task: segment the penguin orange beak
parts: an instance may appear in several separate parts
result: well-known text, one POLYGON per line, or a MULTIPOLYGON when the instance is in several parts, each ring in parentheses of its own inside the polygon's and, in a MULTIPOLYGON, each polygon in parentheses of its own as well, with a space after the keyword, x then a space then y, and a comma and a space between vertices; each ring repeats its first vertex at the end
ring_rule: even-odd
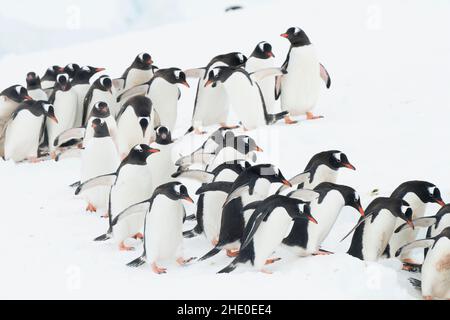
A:
POLYGON ((362 217, 366 216, 365 215, 364 209, 360 206, 359 206, 358 210, 362 217))
POLYGON ((23 99, 28 100, 32 100, 34 99, 30 96, 28 95, 23 97, 25 98, 23 99))
POLYGON ((445 207, 445 202, 439 199, 440 200, 436 200, 436 204, 437 203, 443 207, 444 205, 445 207))
POLYGON ((147 151, 150 153, 157 153, 161 151, 158 149, 151 148, 147 151))
POLYGON ((58 122, 58 121, 56 117, 54 116, 49 116, 49 118, 56 122, 57 124, 58 122))
POLYGON ((153 64, 153 60, 151 59, 150 59, 146 61, 146 64, 151 65, 153 64))
POLYGON ((190 85, 186 82, 188 81, 183 81, 182 84, 188 88, 190 88, 190 85))
POLYGON ((268 57, 272 57, 275 58, 275 56, 272 51, 268 52, 267 55, 268 57))
POLYGON ((61 67, 57 70, 60 72, 64 72, 65 70, 65 68, 63 67, 61 67))
POLYGON ((285 185, 291 187, 292 187, 292 185, 288 180, 284 179, 282 181, 283 185, 285 185))
POLYGON ((256 148, 257 153, 258 152, 263 152, 263 149, 258 146, 256 148))
POLYGON ((345 163, 344 165, 343 163, 344 167, 345 167, 352 170, 356 170, 356 169, 353 165, 349 163, 345 163))
POLYGON ((413 223, 412 220, 408 220, 406 221, 409 226, 414 230, 415 228, 413 223))
POLYGON ((284 34, 279 35, 284 38, 288 38, 288 34, 286 33, 282 33, 284 34))
POLYGON ((184 197, 183 199, 188 202, 194 204, 194 202, 192 198, 188 197, 184 197))
POLYGON ((210 80, 209 80, 205 83, 204 87, 206 87, 212 84, 214 81, 210 80))
POLYGON ((318 224, 317 220, 313 217, 313 216, 309 215, 307 217, 309 221, 310 221, 315 224, 318 224))
POLYGON ((96 68, 95 71, 98 72, 104 71, 107 69, 103 68, 96 68))

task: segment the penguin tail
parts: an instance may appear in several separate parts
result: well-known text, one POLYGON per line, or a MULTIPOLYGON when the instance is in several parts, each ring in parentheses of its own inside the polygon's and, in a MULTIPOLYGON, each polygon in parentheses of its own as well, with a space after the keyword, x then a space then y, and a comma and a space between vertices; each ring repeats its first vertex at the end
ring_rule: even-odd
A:
POLYGON ((187 231, 183 232, 183 237, 186 238, 193 238, 199 235, 195 230, 195 227, 194 229, 187 231))
POLYGON ((106 241, 112 238, 112 233, 111 233, 108 231, 107 233, 97 237, 97 238, 93 239, 95 240, 93 241, 100 242, 106 241))
POLYGON ((232 261, 229 265, 218 272, 218 274, 225 273, 229 273, 235 270, 238 264, 238 263, 237 259, 236 259, 232 261))
POLYGON ((212 257, 219 253, 222 249, 222 247, 216 246, 210 251, 198 260, 199 261, 203 261, 212 257))
POLYGON ((127 264, 128 267, 137 268, 141 266, 146 263, 146 257, 144 253, 143 255, 132 261, 127 264))
POLYGON ((266 120, 268 125, 276 123, 277 121, 282 120, 287 114, 288 116, 288 111, 284 111, 279 113, 273 114, 267 114, 266 120))
POLYGON ((191 214, 193 215, 190 215, 186 217, 186 221, 192 221, 196 219, 196 215, 195 214, 191 214))
POLYGON ((68 186, 72 188, 76 188, 79 187, 81 184, 81 182, 79 181, 75 182, 72 184, 68 186))
POLYGON ((420 280, 414 278, 410 278, 408 279, 411 284, 412 284, 415 289, 420 290, 421 290, 422 284, 420 280))
POLYGON ((186 132, 184 135, 187 135, 194 131, 194 127, 192 125, 186 132))

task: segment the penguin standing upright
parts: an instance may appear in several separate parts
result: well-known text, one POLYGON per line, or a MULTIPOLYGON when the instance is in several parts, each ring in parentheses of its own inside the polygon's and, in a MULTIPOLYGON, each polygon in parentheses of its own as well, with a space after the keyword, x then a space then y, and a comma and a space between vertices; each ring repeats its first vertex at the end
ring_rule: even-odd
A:
POLYGON ((208 75, 211 70, 217 66, 244 67, 247 61, 247 57, 238 51, 225 54, 219 55, 212 59, 205 68, 190 69, 185 71, 187 78, 198 78, 198 83, 192 118, 192 126, 188 131, 188 133, 193 131, 197 134, 203 134, 202 128, 210 125, 219 124, 225 128, 233 128, 226 125, 229 112, 229 100, 224 87, 219 83, 213 86, 204 87, 208 79, 208 75))
POLYGON ((397 251, 396 256, 403 255, 416 248, 425 248, 429 250, 422 267, 422 280, 410 279, 413 284, 421 287, 422 295, 425 300, 432 300, 433 298, 450 300, 450 265, 449 261, 450 257, 450 227, 447 227, 436 236, 433 237, 415 241, 401 248, 397 251))
POLYGON ((92 121, 97 118, 99 118, 105 121, 108 127, 108 131, 110 136, 115 144, 119 153, 118 140, 118 133, 117 124, 115 119, 111 113, 108 104, 104 102, 98 102, 94 104, 94 105, 87 119, 86 129, 84 135, 83 144, 86 145, 90 139, 94 136, 94 130, 92 126, 92 121))
POLYGON ((48 117, 57 122, 52 105, 44 101, 40 101, 28 100, 19 105, 13 113, 9 123, 7 124, 5 138, 5 159, 7 160, 11 159, 16 162, 27 160, 33 162, 37 161, 38 155, 39 143, 44 132, 45 117, 48 117))
POLYGON ((412 226, 414 225, 411 220, 412 210, 408 203, 404 200, 393 198, 380 197, 373 200, 368 206, 365 211, 365 217, 361 217, 358 223, 347 235, 344 239, 354 232, 348 254, 365 261, 377 261, 382 255, 387 246, 392 235, 395 229, 396 218, 400 218, 412 226))
POLYGON ((96 80, 91 86, 87 92, 83 103, 83 107, 82 124, 86 124, 89 115, 94 105, 99 102, 103 102, 107 103, 110 112, 115 118, 118 112, 116 100, 112 92, 112 81, 110 77, 106 75, 103 75, 96 80))
POLYGON ((286 112, 275 114, 271 114, 267 111, 263 95, 258 82, 268 77, 272 77, 283 74, 283 71, 277 68, 264 69, 250 74, 246 70, 241 68, 221 67, 216 67, 209 72, 208 79, 204 86, 215 85, 222 83, 226 91, 232 107, 236 115, 242 124, 245 130, 251 130, 264 125, 272 124, 281 119, 288 113, 286 112))
POLYGON ((78 98, 76 93, 72 87, 67 74, 63 73, 57 76, 57 81, 52 94, 49 99, 49 102, 53 104, 57 120, 58 118, 58 123, 51 122, 47 122, 46 127, 47 125, 49 148, 50 152, 54 152, 55 148, 55 139, 63 132, 73 127, 76 116, 78 98))
POLYGON ((153 61, 149 53, 141 53, 137 55, 132 64, 128 67, 124 73, 121 78, 115 79, 113 80, 113 84, 116 89, 118 93, 125 91, 131 88, 145 83, 151 80, 157 67, 153 65, 153 61))
POLYGON ((90 88, 90 80, 96 73, 106 70, 103 68, 97 68, 89 66, 84 66, 77 70, 72 80, 71 81, 71 85, 77 96, 78 101, 76 111, 76 117, 73 126, 78 127, 83 124, 82 118, 83 114, 83 107, 86 95, 90 88))
POLYGON ((35 72, 29 72, 26 77, 27 89, 29 95, 33 100, 38 101, 45 101, 49 100, 47 95, 41 87, 41 80, 39 76, 37 76, 35 72))
MULTIPOLYGON (((441 207, 445 205, 441 197, 440 190, 432 183, 424 181, 407 181, 396 188, 390 197, 406 200, 410 205, 412 210, 412 220, 424 217, 427 203, 438 203, 441 207)), ((413 241, 417 238, 418 231, 409 228, 394 234, 389 243, 389 255, 394 256, 397 250, 401 247, 413 241)), ((414 260, 405 253, 402 256, 404 262, 414 264, 414 260)), ((396 227, 398 227, 404 222, 400 219, 397 219, 396 227)))
POLYGON ((127 264, 129 267, 138 267, 142 265, 146 262, 149 262, 153 271, 158 274, 166 273, 167 269, 157 265, 161 262, 174 259, 180 265, 186 265, 195 258, 185 259, 183 256, 183 249, 182 244, 183 240, 182 233, 183 222, 185 217, 185 210, 180 200, 182 200, 193 203, 185 186, 178 182, 170 182, 157 187, 151 198, 123 212, 116 220, 120 224, 120 220, 141 211, 142 206, 146 206, 144 241, 144 247, 143 254, 138 258, 127 264))
MULTIPOLYGON (((245 69, 250 73, 252 73, 260 70, 274 67, 275 56, 272 51, 272 45, 265 41, 261 41, 263 42, 258 43, 254 50, 248 59, 245 69)), ((264 100, 266 107, 268 113, 276 113, 275 106, 275 79, 271 77, 268 77, 257 82, 261 90, 264 100)))
POLYGON ((159 150, 150 148, 147 144, 140 144, 131 149, 128 155, 121 163, 115 172, 97 177, 86 181, 77 188, 75 192, 76 195, 82 195, 89 190, 95 187, 102 186, 110 186, 111 190, 109 196, 109 204, 108 208, 109 226, 107 233, 96 238, 95 241, 104 241, 114 237, 121 251, 126 251, 134 249, 125 245, 124 241, 129 238, 133 237, 140 238, 145 216, 145 210, 134 215, 121 220, 113 225, 114 220, 122 211, 135 204, 150 198, 153 188, 151 173, 151 169, 148 163, 148 158, 153 154, 159 152, 159 150))
POLYGON ((252 202, 263 200, 268 195, 270 187, 272 183, 277 183, 290 184, 283 176, 280 170, 274 166, 269 164, 262 164, 250 167, 244 170, 234 182, 224 204, 222 214, 220 232, 218 242, 212 250, 203 256, 200 260, 205 260, 219 253, 222 249, 226 249, 229 256, 235 256, 236 252, 239 248, 245 225, 250 216, 250 212, 241 210, 247 205, 252 202))
POLYGON ((343 185, 338 185, 333 183, 323 182, 313 189, 319 194, 318 198, 305 205, 304 213, 312 212, 318 224, 312 224, 306 220, 295 220, 292 228, 288 236, 283 240, 283 244, 289 247, 290 250, 301 256, 326 254, 329 252, 320 250, 320 246, 328 235, 337 219, 340 212, 344 206, 354 207, 364 218, 364 211, 361 205, 359 196, 353 188, 343 185))
POLYGON ((41 87, 47 95, 49 97, 50 97, 56 82, 56 78, 58 74, 63 73, 65 72, 63 68, 57 65, 48 68, 45 73, 43 77, 41 77, 41 87))
POLYGON ((221 273, 228 273, 234 270, 238 264, 249 262, 258 270, 264 273, 272 273, 262 268, 266 265, 274 262, 278 259, 268 259, 280 244, 285 236, 289 231, 292 221, 305 220, 317 224, 317 222, 311 214, 303 211, 304 201, 298 199, 280 195, 273 195, 262 201, 251 203, 242 209, 245 211, 251 209, 255 209, 248 222, 245 228, 241 243, 241 248, 237 257, 232 261, 230 265, 218 272, 221 273))
MULTIPOLYGON (((288 39, 291 44, 286 60, 282 67, 288 73, 277 79, 277 96, 281 95, 281 109, 287 111, 293 116, 306 115, 307 119, 314 119, 321 118, 321 116, 314 116, 311 112, 315 106, 319 98, 321 77, 325 82, 328 89, 331 85, 331 81, 327 71, 318 59, 315 48, 304 31, 297 27, 292 27, 280 36, 288 39)), ((289 124, 297 122, 286 116, 285 122, 289 124)))
POLYGON ((149 144, 152 136, 153 136, 153 119, 151 119, 152 107, 152 103, 149 98, 142 96, 135 96, 126 101, 122 106, 117 116, 118 141, 120 153, 122 157, 127 154, 132 147, 139 143, 149 144))

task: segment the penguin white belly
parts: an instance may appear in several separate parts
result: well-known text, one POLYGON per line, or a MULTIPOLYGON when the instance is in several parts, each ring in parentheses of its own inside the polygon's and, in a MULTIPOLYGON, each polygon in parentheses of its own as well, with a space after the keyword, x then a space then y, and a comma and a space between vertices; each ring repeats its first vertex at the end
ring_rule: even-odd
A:
POLYGON ((6 130, 5 143, 5 159, 7 160, 11 159, 16 162, 22 161, 30 157, 37 157, 39 142, 39 136, 43 121, 43 116, 37 117, 30 112, 25 110, 18 113, 15 119, 11 121, 6 130))
POLYGON ((200 79, 197 93, 195 110, 193 115, 192 124, 195 128, 205 127, 216 124, 226 123, 229 112, 229 101, 227 93, 223 85, 218 82, 216 87, 209 86, 204 88, 207 79, 200 79))
POLYGON ((266 222, 263 221, 256 232, 253 239, 253 243, 255 255, 254 266, 259 270, 263 268, 267 259, 271 256, 277 247, 279 246, 289 230, 291 225, 292 219, 284 208, 275 208, 268 218, 266 222))
POLYGON ((422 296, 430 296, 443 299, 450 299, 450 240, 442 237, 428 253, 422 267, 422 296))
POLYGON ((324 165, 319 165, 316 170, 313 180, 310 184, 309 179, 305 182, 304 188, 309 189, 313 189, 318 185, 321 183, 326 182, 335 183, 337 179, 338 173, 338 172, 339 171, 330 169, 328 166, 324 165))
POLYGON ((43 90, 48 89, 50 89, 54 87, 55 83, 55 81, 51 81, 43 80, 45 81, 41 81, 41 87, 43 90))
POLYGON ((64 131, 72 128, 76 117, 77 108, 77 104, 78 100, 77 95, 73 90, 70 90, 65 92, 61 91, 57 91, 56 94, 54 103, 53 103, 55 115, 58 121, 58 124, 53 121, 46 121, 47 129, 48 130, 49 146, 50 151, 53 151, 55 148, 53 144, 56 137, 64 131))
MULTIPOLYGON (((90 179, 98 176, 112 173, 116 171, 120 162, 116 147, 115 147, 114 143, 110 137, 105 137, 103 138, 95 138, 85 145, 85 149, 83 150, 81 162, 81 181, 82 183, 90 179)), ((110 187, 108 186, 98 186, 85 192, 85 199, 98 209, 106 210, 108 202, 110 187)))
MULTIPOLYGON (((109 133, 113 141, 116 146, 117 151, 118 149, 118 141, 117 124, 115 120, 112 116, 110 116, 102 119, 107 123, 109 133)), ((89 141, 93 138, 94 134, 94 130, 92 127, 92 122, 95 118, 91 117, 88 121, 86 127, 85 136, 83 140, 83 144, 86 146, 89 141)))
MULTIPOLYGON (((405 229, 393 235, 389 243, 390 249, 390 255, 395 256, 396 251, 401 247, 415 240, 416 240, 419 230, 414 230, 410 228, 405 228, 405 229)), ((403 199, 409 204, 413 211, 413 220, 424 216, 425 212, 426 206, 415 193, 407 193, 403 199)), ((403 224, 404 220, 397 218, 396 224, 396 228, 403 224)), ((411 257, 410 253, 408 253, 403 256, 403 260, 411 257)))
POLYGON ((171 175, 177 171, 177 168, 174 163, 172 156, 173 143, 169 145, 155 145, 155 148, 160 150, 160 152, 154 154, 149 158, 148 162, 152 172, 152 177, 154 189, 161 185, 168 182, 173 181, 171 175))
POLYGON ((431 226, 431 237, 434 237, 440 234, 446 227, 450 227, 450 214, 447 214, 443 216, 439 222, 439 223, 436 229, 435 225, 431 226))
POLYGON ((209 242, 211 242, 214 240, 218 240, 221 226, 222 210, 223 205, 228 195, 224 192, 215 191, 206 193, 204 197, 203 218, 203 223, 205 235, 209 242))
POLYGON ((48 96, 47 95, 42 89, 38 88, 37 89, 29 90, 28 91, 28 95, 34 99, 32 100, 38 101, 43 100, 41 101, 46 101, 48 100, 48 96))
POLYGON ((76 107, 75 118, 73 123, 73 127, 79 127, 82 125, 82 121, 83 111, 84 100, 88 91, 89 91, 90 85, 91 84, 80 84, 72 86, 74 91, 75 91, 78 101, 76 105, 76 107))
POLYGON ((14 110, 16 109, 19 104, 19 103, 4 97, 0 97, 0 118, 5 124, 9 119, 9 118, 14 110))
POLYGON ((182 257, 182 233, 184 209, 179 200, 175 201, 171 200, 165 196, 160 195, 153 201, 152 210, 147 214, 145 230, 145 241, 147 261, 152 262, 162 261, 182 257))
MULTIPOLYGON (((275 77, 267 77, 257 82, 261 89, 264 99, 268 113, 272 113, 273 114, 277 112, 275 109, 275 77)), ((246 70, 250 73, 267 68, 271 68, 274 67, 273 59, 263 59, 249 58, 246 64, 246 70)))
POLYGON ((125 84, 125 86, 124 90, 127 90, 135 86, 137 86, 143 84, 147 82, 152 78, 154 74, 152 69, 148 70, 131 69, 128 73, 125 84))
POLYGON ((91 111, 92 111, 93 106, 98 102, 103 102, 107 103, 110 110, 111 115, 115 118, 118 112, 117 103, 115 98, 113 94, 110 91, 93 90, 91 101, 90 101, 86 115, 89 116, 91 111))
POLYGON ((138 119, 132 108, 128 108, 124 112, 119 119, 117 124, 119 148, 121 155, 127 155, 129 152, 135 145, 144 143, 149 145, 152 132, 151 128, 147 128, 145 136, 143 136, 142 128, 140 127, 138 119))
POLYGON ((207 170, 211 172, 212 171, 220 165, 226 162, 229 162, 237 160, 245 160, 246 156, 235 149, 231 147, 226 147, 222 149, 221 149, 217 155, 212 159, 211 163, 207 165, 207 170))
POLYGON ((282 110, 289 111, 291 115, 295 116, 302 115, 312 110, 315 106, 319 97, 320 89, 320 64, 317 57, 315 49, 313 45, 301 46, 303 47, 292 48, 287 69, 287 74, 283 76, 281 86, 281 106, 282 110))
POLYGON ((171 84, 166 81, 162 79, 156 79, 151 83, 150 91, 148 96, 151 100, 153 105, 153 109, 158 113, 160 120, 160 124, 167 127, 172 133, 174 130, 177 118, 177 106, 178 102, 179 90, 176 84, 171 84))
POLYGON ((251 130, 266 124, 265 119, 264 111, 261 98, 258 87, 250 82, 246 75, 240 72, 235 72, 224 84, 232 107, 236 115, 246 129, 251 130))
POLYGON ((362 252, 364 260, 369 261, 377 261, 378 259, 383 253, 392 235, 395 228, 395 223, 396 219, 387 209, 382 209, 376 217, 372 224, 371 218, 367 219, 364 227, 362 245, 362 252))

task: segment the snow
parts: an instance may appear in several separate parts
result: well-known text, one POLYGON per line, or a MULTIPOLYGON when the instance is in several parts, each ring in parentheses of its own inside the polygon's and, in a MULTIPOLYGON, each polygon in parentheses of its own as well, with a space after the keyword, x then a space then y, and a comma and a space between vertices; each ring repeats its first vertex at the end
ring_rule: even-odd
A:
MULTIPOLYGON (((333 78, 331 90, 324 90, 315 112, 324 115, 325 119, 286 126, 282 123, 249 132, 264 150, 258 162, 272 162, 281 168, 285 176, 290 177, 300 172, 312 155, 323 150, 338 149, 346 153, 358 171, 342 170, 338 182, 352 186, 360 192, 364 207, 374 198, 369 193, 376 188, 385 196, 405 180, 422 179, 435 183, 441 190, 444 201, 450 198, 450 153, 445 150, 450 137, 448 127, 450 96, 448 85, 450 42, 449 2, 445 1, 424 2, 420 1, 345 1, 346 5, 326 0, 311 2, 285 0, 231 13, 210 15, 190 21, 170 24, 66 47, 39 52, 5 56, 0 61, 0 88, 24 81, 26 72, 33 70, 42 73, 49 65, 73 62, 107 68, 107 74, 118 77, 140 51, 149 51, 159 67, 189 68, 202 66, 214 55, 230 51, 240 51, 249 54, 260 40, 272 43, 279 66, 284 61, 288 48, 288 42, 278 36, 290 26, 302 27, 316 46, 321 60, 333 78)), ((2 258, 0 298, 69 298, 180 299, 417 299, 421 295, 412 289, 407 280, 411 275, 401 270, 400 262, 394 259, 367 263, 346 255, 350 239, 338 242, 354 225, 359 213, 346 207, 323 246, 337 254, 329 256, 295 258, 282 248, 276 254, 284 259, 269 267, 275 274, 267 276, 244 267, 229 275, 215 274, 231 261, 222 253, 212 259, 184 267, 168 265, 168 275, 154 275, 148 265, 134 270, 124 265, 142 253, 139 242, 135 252, 120 253, 113 242, 97 243, 91 240, 106 231, 107 221, 95 215, 85 213, 83 201, 74 197, 68 185, 79 179, 80 164, 78 158, 61 161, 16 165, 10 162, 0 162, 2 206, 0 232, 2 258)), ((189 128, 195 90, 182 88, 176 137, 189 128)), ((204 255, 211 247, 203 237, 185 240, 185 257, 204 255)), ((203 138, 190 135, 179 142, 176 153, 186 154, 200 144, 203 138)), ((428 205, 427 214, 434 214, 438 209, 436 205, 428 205)), ((190 193, 194 195, 197 185, 188 182, 190 193)), ((188 206, 187 211, 192 214, 196 207, 188 206)))

